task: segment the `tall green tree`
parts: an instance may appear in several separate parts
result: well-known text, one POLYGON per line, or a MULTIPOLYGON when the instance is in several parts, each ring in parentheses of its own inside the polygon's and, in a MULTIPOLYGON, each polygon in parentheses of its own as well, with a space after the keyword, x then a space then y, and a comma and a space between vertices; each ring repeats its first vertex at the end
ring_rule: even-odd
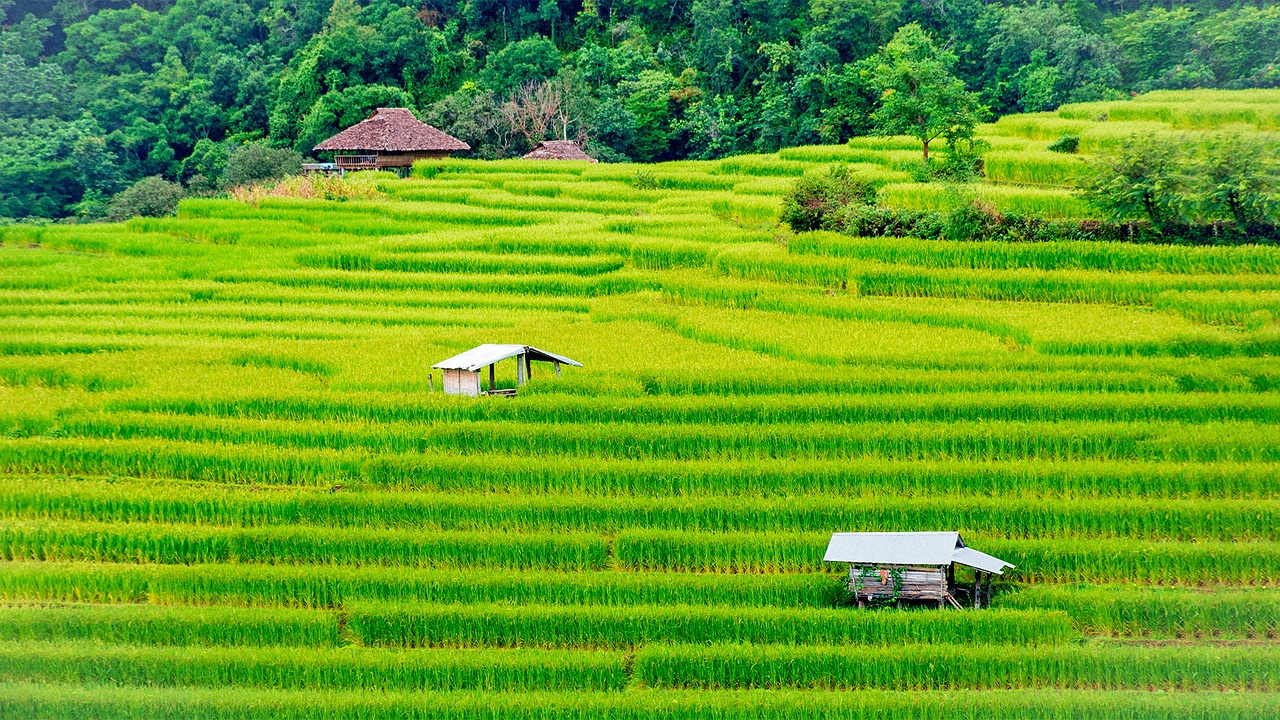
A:
POLYGON ((976 94, 966 90, 963 82, 952 73, 957 58, 949 51, 937 47, 925 31, 917 24, 910 24, 899 29, 890 42, 866 64, 873 84, 880 92, 880 107, 872 115, 878 132, 887 135, 912 135, 921 141, 924 162, 929 162, 929 144, 940 137, 953 141, 970 137, 986 111, 979 103, 976 94))

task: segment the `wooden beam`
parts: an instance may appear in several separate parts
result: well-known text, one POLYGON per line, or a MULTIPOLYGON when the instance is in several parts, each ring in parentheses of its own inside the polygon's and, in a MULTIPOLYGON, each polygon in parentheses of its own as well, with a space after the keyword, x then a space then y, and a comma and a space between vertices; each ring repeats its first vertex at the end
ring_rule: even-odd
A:
POLYGON ((489 391, 493 392, 495 388, 495 363, 489 365, 489 391))

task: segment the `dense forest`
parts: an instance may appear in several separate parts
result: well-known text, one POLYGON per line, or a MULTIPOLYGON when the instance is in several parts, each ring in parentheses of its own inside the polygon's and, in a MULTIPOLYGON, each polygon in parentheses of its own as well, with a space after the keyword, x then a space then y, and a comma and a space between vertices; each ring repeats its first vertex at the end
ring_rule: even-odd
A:
POLYGON ((958 58, 954 70, 992 115, 1052 109, 1062 103, 1113 98, 1159 88, 1280 86, 1280 5, 1215 2, 1152 5, 1132 0, 1075 0, 1013 4, 979 0, 0 0, 0 157, 0 217, 93 218, 104 213, 105 199, 143 177, 160 176, 204 192, 223 186, 228 160, 241 148, 265 145, 308 153, 315 143, 382 106, 409 106, 425 120, 470 143, 477 158, 522 154, 535 140, 558 135, 579 139, 601 160, 711 158, 801 144, 837 143, 870 131, 877 99, 866 62, 902 25, 917 23, 958 58))

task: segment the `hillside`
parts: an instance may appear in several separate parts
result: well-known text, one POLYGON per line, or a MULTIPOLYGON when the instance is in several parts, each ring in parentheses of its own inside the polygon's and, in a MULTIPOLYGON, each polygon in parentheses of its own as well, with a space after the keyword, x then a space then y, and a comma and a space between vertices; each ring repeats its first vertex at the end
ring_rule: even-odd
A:
MULTIPOLYGON (((0 599, 0 716, 55 718, 943 718, 1262 718, 1280 714, 1280 500, 1280 324, 1280 247, 1075 242, 1001 243, 791 233, 776 217, 796 179, 843 161, 857 176, 885 179, 881 198, 896 207, 944 207, 971 193, 1007 210, 1085 219, 1091 211, 1067 189, 1081 159, 1044 149, 1061 134, 1078 133, 1085 156, 1141 128, 1170 134, 1243 123, 1247 132, 1275 133, 1279 116, 1272 95, 1159 95, 1112 106, 1072 106, 986 125, 988 179, 960 189, 908 180, 919 149, 896 137, 717 160, 637 164, 458 160, 419 164, 410 179, 368 174, 327 182, 292 180, 230 198, 184 200, 177 216, 107 224, 0 227, 0 599), (968 544, 1014 563, 986 611, 848 608, 840 568, 820 562, 831 531, 958 529, 968 544), (445 397, 434 363, 485 342, 530 344, 583 362, 559 376, 541 365, 514 399, 445 397)), ((516 385, 509 361, 497 384, 516 385)))
POLYGON ((147 176, 162 176, 199 194, 236 184, 229 157, 246 144, 260 142, 310 155, 315 144, 384 106, 408 107, 473 147, 476 159, 520 156, 535 142, 565 134, 587 141, 600 159, 639 161, 710 159, 800 145, 837 144, 871 133, 880 90, 867 82, 866 61, 902 27, 916 23, 956 56, 955 72, 996 117, 1163 89, 1280 87, 1280 7, 1266 2, 1133 3, 1120 0, 1014 3, 973 0, 689 0, 0 0, 0 157, 0 218, 100 219, 108 198, 147 176), (511 122, 511 108, 527 85, 544 86, 559 96, 564 123, 511 122))

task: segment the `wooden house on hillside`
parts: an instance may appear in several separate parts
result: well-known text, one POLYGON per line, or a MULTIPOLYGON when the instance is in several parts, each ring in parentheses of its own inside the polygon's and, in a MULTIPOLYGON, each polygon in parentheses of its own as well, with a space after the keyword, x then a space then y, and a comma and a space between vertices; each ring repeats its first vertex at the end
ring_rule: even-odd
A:
POLYGON ((484 344, 433 365, 434 369, 441 369, 443 374, 443 389, 446 394, 473 396, 484 395, 513 396, 531 377, 533 361, 553 363, 557 377, 561 374, 561 365, 583 367, 581 363, 566 357, 525 345, 513 344, 484 344), (510 358, 516 358, 517 380, 517 389, 497 389, 495 383, 495 367, 497 363, 510 358), (481 370, 488 368, 488 391, 482 389, 481 370))
POLYGON ((309 171, 340 172, 363 170, 393 170, 405 175, 415 160, 447 158, 454 152, 469 150, 468 144, 432 126, 419 121, 408 108, 379 108, 368 118, 340 132, 315 146, 315 152, 334 152, 333 162, 308 165, 304 168, 309 171))
POLYGON ((565 140, 540 141, 530 152, 524 155, 521 159, 534 160, 570 160, 585 161, 594 163, 598 161, 587 155, 575 141, 565 140))
POLYGON ((949 604, 959 609, 962 603, 977 608, 989 605, 992 575, 1002 575, 1005 568, 1013 568, 1012 564, 966 546, 958 532, 857 532, 832 534, 823 561, 849 563, 849 589, 860 608, 870 601, 913 601, 936 602, 939 608, 949 604), (973 570, 973 584, 959 584, 955 573, 957 564, 973 570))

